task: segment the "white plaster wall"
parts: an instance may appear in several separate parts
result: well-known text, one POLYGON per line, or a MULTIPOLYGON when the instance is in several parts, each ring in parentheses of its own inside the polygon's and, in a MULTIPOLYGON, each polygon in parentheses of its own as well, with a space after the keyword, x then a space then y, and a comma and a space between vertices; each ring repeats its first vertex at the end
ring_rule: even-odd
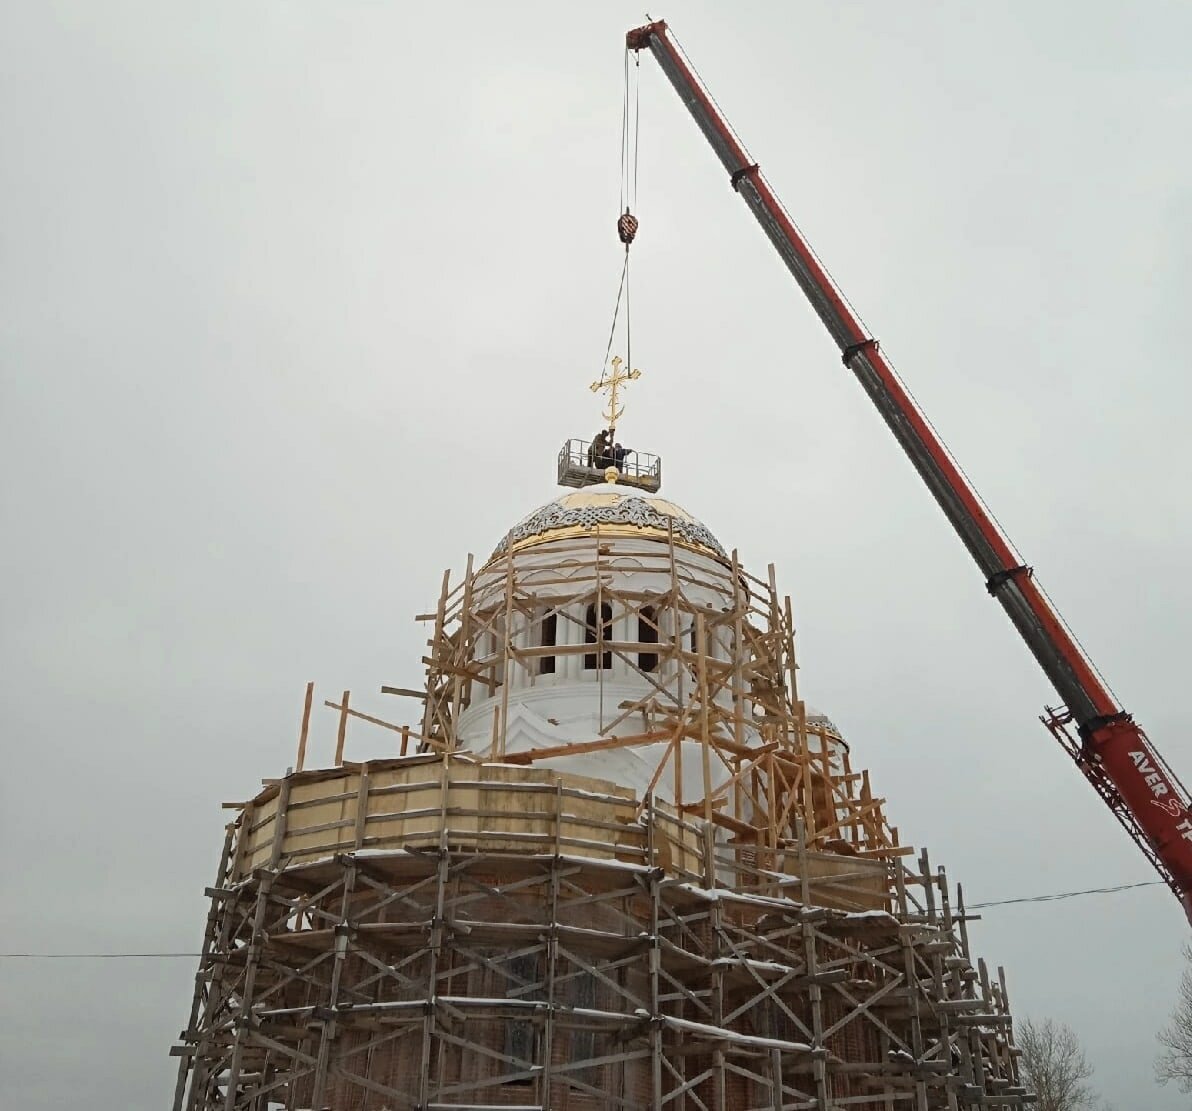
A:
MULTIPOLYGON (((510 663, 505 752, 512 752, 642 733, 646 727, 640 712, 613 724, 624 713, 620 704, 638 700, 656 689, 615 653, 610 668, 585 669, 583 654, 556 657, 556 672, 544 674, 510 663)), ((672 587, 669 569, 655 568, 668 549, 662 541, 633 537, 601 537, 610 554, 600 562, 604 580, 619 592, 661 595, 672 587)), ((581 571, 569 541, 547 541, 517 554, 517 586, 542 598, 542 613, 577 591, 571 582, 553 583, 545 580, 591 577, 591 570, 581 571)), ((611 750, 541 762, 545 766, 607 778, 643 791, 663 753, 662 744, 611 750)), ((465 747, 488 755, 495 721, 502 711, 502 693, 498 691, 491 696, 476 699, 460 717, 459 738, 465 747)), ((472 594, 477 610, 503 610, 508 566, 502 557, 478 573, 472 594)), ((583 644, 587 603, 561 609, 556 628, 556 645, 583 644)), ((691 602, 718 613, 732 607, 732 592, 727 581, 721 590, 712 585, 684 584, 684 592, 691 602)), ((683 763, 684 798, 703 796, 702 756, 699 744, 684 742, 683 763)), ((653 679, 673 695, 689 693, 694 679, 661 661, 653 679)), ((724 566, 711 557, 683 550, 681 559, 710 582, 727 577, 724 566)), ((638 643, 636 615, 613 609, 612 643, 638 643)), ((525 648, 537 643, 540 632, 537 624, 515 615, 513 641, 525 648)), ((660 640, 673 635, 674 611, 666 607, 659 612, 660 640)), ((674 774, 669 768, 655 790, 658 797, 673 798, 674 774)), ((726 660, 731 653, 724 633, 711 654, 726 660)), ((721 783, 729 773, 717 759, 712 782, 721 783)), ((685 641, 689 635, 691 614, 680 613, 685 641)), ((492 652, 491 638, 484 637, 481 650, 492 652)), ((720 697, 729 706, 732 697, 725 691, 720 697)))
MULTIPOLYGON (((509 753, 646 732, 642 714, 636 712, 618 723, 623 703, 636 702, 655 688, 614 653, 611 669, 585 669, 583 655, 556 656, 556 672, 545 674, 511 663, 507 667, 509 687, 504 750, 509 753)), ((661 594, 671 589, 671 575, 659 562, 667 553, 666 543, 642 537, 601 537, 601 545, 610 552, 600 563, 606 581, 618 592, 661 594)), ((572 582, 551 583, 548 579, 591 579, 591 569, 580 570, 573 540, 554 540, 517 553, 516 584, 542 598, 541 613, 577 591, 572 582)), ((661 743, 543 760, 538 765, 608 779, 644 793, 664 751, 661 743)), ((683 590, 689 601, 714 613, 731 609, 733 598, 726 567, 712 557, 682 549, 680 559, 709 584, 683 583, 683 590)), ((462 746, 489 757, 495 717, 499 728, 503 702, 500 689, 488 697, 482 686, 474 687, 473 701, 460 717, 458 733, 462 746)), ((472 594, 475 609, 504 612, 507 565, 503 557, 478 572, 472 594)), ((685 741, 682 747, 682 794, 685 801, 703 797, 702 748, 694 741, 685 741)), ((557 646, 584 643, 586 602, 560 610, 555 634, 557 646)), ((695 680, 661 661, 653 678, 673 695, 684 701, 695 680)), ((709 629, 710 655, 726 661, 733 655, 732 628, 709 629)), ((637 643, 636 618, 614 610, 612 642, 637 643)), ((513 639, 519 648, 536 645, 541 634, 538 625, 515 613, 513 639)), ((675 801, 674 767, 668 767, 654 789, 658 798, 675 801)), ((668 608, 660 611, 661 640, 673 635, 674 611, 668 608)), ((712 784, 722 783, 730 774, 717 757, 712 770, 712 784)), ((691 614, 680 612, 685 648, 690 645, 691 614)), ((497 647, 487 635, 479 646, 482 655, 491 654, 497 647)), ((756 743, 759 733, 746 725, 747 743, 756 743)), ((730 708, 732 695, 722 691, 717 700, 730 708)), ((840 765, 835 752, 831 763, 840 765)))

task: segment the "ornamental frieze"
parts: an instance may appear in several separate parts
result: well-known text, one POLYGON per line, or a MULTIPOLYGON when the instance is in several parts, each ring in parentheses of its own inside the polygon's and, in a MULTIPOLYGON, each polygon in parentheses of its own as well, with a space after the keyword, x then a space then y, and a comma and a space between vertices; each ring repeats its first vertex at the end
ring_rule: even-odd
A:
POLYGON ((728 558, 721 545, 706 527, 699 523, 659 512, 648 500, 637 497, 623 497, 608 505, 567 506, 551 501, 512 529, 493 552, 495 557, 526 540, 551 531, 575 528, 593 529, 605 525, 630 526, 666 534, 669 525, 676 540, 686 545, 707 549, 722 558, 728 558))

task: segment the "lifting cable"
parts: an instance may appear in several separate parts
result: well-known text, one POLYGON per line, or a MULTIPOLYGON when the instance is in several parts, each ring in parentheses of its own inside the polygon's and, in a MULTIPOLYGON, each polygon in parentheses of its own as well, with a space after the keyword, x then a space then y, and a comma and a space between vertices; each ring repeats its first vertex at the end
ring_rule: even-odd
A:
POLYGON ((624 86, 621 129, 620 190, 617 225, 618 238, 624 246, 623 264, 604 358, 601 365, 600 381, 604 382, 622 304, 624 303, 626 357, 626 365, 632 368, 629 266, 629 250, 640 224, 631 211, 636 206, 637 194, 638 140, 640 115, 640 93, 638 79, 640 56, 626 47, 624 54, 624 86), (632 68, 630 64, 631 52, 633 56, 632 68))

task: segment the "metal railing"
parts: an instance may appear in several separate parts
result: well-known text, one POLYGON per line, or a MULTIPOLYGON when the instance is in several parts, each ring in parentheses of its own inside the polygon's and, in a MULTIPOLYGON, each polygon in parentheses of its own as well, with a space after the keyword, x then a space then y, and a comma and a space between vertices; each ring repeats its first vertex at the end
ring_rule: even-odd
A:
POLYGON ((561 485, 576 486, 595 484, 604 481, 604 471, 610 466, 615 466, 620 474, 620 480, 655 491, 661 483, 661 458, 655 455, 630 449, 612 447, 599 457, 592 454, 592 442, 572 437, 563 444, 558 457, 558 479, 561 485))

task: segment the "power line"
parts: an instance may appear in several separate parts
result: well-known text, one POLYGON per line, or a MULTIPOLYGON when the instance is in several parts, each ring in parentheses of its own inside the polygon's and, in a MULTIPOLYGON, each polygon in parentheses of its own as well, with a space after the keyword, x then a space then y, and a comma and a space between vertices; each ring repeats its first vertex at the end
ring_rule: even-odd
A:
POLYGON ((1110 894, 1133 889, 1161 884, 1164 881, 1158 880, 1060 893, 1055 893, 1026 897, 1021 897, 966 905, 966 910, 972 910, 1016 904, 1051 902, 1087 895, 1110 894))
MULTIPOLYGON (((48 953, 15 952, 11 953, 0 953, 0 959, 155 959, 196 958, 203 955, 197 952, 79 952, 48 953)), ((1105 887, 968 904, 965 910, 976 910, 1018 904, 1052 902, 1090 895, 1111 894, 1161 884, 1160 880, 1105 887)))
POLYGON ((195 958, 202 955, 197 952, 75 952, 52 953, 24 952, 20 953, 0 953, 0 959, 149 959, 172 958, 195 958))

